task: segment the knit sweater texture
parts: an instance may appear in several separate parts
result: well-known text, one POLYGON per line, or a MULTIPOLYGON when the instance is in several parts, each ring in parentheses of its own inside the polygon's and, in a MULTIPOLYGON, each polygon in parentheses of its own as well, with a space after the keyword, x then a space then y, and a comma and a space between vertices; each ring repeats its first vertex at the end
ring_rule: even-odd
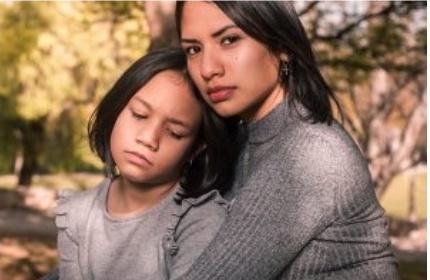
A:
POLYGON ((338 123, 334 122, 330 125, 305 121, 302 117, 308 112, 300 105, 293 106, 286 101, 279 105, 262 120, 243 126, 246 135, 236 169, 233 187, 225 196, 232 202, 228 217, 214 239, 181 280, 210 280, 321 279, 352 279, 357 280, 398 279, 396 262, 390 244, 384 212, 377 200, 372 184, 366 161, 355 143, 338 123))

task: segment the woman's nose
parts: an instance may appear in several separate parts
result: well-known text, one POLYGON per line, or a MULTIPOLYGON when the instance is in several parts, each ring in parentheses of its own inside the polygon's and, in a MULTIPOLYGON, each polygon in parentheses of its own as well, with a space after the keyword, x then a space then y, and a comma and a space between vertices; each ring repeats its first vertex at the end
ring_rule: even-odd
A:
POLYGON ((153 123, 154 124, 148 124, 137 133, 136 138, 136 142, 148 148, 152 151, 157 151, 159 148, 160 137, 161 131, 157 124, 153 123))
POLYGON ((215 50, 205 50, 203 53, 202 58, 200 62, 200 71, 201 75, 204 80, 209 81, 215 77, 215 76, 219 76, 223 74, 224 69, 221 60, 219 56, 215 50))

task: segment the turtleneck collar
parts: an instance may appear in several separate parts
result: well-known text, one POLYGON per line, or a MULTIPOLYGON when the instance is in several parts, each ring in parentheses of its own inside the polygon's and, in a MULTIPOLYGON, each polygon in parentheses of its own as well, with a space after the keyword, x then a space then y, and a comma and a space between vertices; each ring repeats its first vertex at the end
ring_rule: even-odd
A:
POLYGON ((268 141, 278 135, 284 125, 286 121, 289 109, 288 99, 286 99, 276 106, 271 112, 261 119, 257 121, 250 123, 244 123, 244 127, 247 132, 247 137, 248 143, 253 144, 263 143, 268 141))

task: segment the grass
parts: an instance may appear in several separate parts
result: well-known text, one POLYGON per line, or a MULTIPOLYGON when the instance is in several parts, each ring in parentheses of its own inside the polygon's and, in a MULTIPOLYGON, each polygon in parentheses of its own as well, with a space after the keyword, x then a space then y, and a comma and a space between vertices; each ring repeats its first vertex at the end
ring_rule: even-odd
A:
MULTIPOLYGON (((33 176, 32 183, 31 187, 43 187, 51 189, 67 189, 82 190, 94 187, 98 185, 103 179, 103 175, 99 174, 87 173, 73 173, 71 174, 65 174, 43 175, 37 175, 33 176)), ((12 189, 16 186, 17 180, 16 176, 12 175, 4 175, 0 177, 0 188, 12 189)))
POLYGON ((405 280, 421 280, 426 279, 427 270, 426 266, 426 262, 403 262, 399 263, 399 269, 400 279, 405 280))

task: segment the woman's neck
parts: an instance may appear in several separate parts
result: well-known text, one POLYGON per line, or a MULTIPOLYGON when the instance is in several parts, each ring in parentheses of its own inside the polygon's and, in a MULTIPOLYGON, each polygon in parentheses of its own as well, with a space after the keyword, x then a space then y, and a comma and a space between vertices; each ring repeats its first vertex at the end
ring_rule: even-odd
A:
POLYGON ((271 112, 278 105, 286 98, 286 92, 279 83, 268 96, 262 101, 258 103, 253 107, 241 114, 241 119, 248 123, 252 123, 257 121, 263 118, 271 112))
POLYGON ((108 213, 114 216, 122 216, 136 212, 142 212, 151 208, 157 204, 173 190, 177 182, 173 181, 155 185, 151 184, 137 184, 122 177, 118 177, 112 181, 107 198, 107 209, 108 213))

